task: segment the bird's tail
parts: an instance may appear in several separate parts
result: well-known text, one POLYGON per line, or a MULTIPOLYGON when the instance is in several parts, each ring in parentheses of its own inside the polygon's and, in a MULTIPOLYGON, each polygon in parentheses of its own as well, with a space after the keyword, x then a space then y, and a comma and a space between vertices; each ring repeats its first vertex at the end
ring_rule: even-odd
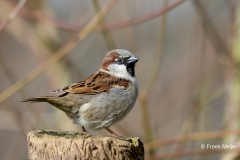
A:
POLYGON ((28 102, 32 103, 41 102, 49 102, 49 98, 50 99, 54 96, 39 96, 41 97, 37 97, 26 99, 21 100, 20 102, 28 102))

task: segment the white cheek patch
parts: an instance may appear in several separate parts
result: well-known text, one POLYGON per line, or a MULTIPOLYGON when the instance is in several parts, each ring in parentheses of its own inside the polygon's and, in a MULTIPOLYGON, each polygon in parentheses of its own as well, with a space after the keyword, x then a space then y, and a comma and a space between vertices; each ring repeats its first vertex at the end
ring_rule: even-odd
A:
MULTIPOLYGON (((127 70, 126 66, 122 64, 123 65, 115 64, 111 64, 108 66, 108 70, 110 70, 106 72, 108 73, 119 78, 123 78, 132 81, 130 82, 135 82, 136 79, 130 75, 127 71, 127 70)), ((105 72, 107 71, 102 70, 105 72)))
POLYGON ((115 64, 111 64, 108 66, 108 70, 112 73, 114 73, 120 75, 124 75, 128 73, 125 65, 121 64, 123 65, 115 64))

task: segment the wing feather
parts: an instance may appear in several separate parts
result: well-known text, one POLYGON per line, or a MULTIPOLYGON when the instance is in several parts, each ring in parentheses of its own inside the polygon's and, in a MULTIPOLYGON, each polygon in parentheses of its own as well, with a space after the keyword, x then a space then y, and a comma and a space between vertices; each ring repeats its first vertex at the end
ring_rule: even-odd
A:
POLYGON ((107 73, 99 71, 89 77, 84 81, 78 82, 73 84, 69 86, 63 87, 63 88, 52 91, 53 92, 64 92, 78 94, 96 94, 104 92, 109 93, 110 89, 114 87, 120 87, 124 89, 126 89, 128 86, 129 81, 124 79, 112 76, 107 73))

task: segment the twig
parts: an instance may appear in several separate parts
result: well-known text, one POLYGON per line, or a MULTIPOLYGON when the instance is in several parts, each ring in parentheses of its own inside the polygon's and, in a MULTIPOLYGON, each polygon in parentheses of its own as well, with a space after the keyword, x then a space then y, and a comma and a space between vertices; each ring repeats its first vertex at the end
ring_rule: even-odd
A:
POLYGON ((15 7, 5 20, 1 22, 3 23, 0 24, 0 32, 4 30, 12 21, 17 15, 22 8, 26 2, 28 0, 20 0, 16 7, 15 7))
MULTIPOLYGON (((137 57, 140 56, 136 42, 136 38, 135 38, 133 30, 133 26, 129 26, 124 29, 126 34, 125 33, 128 44, 128 47, 131 52, 135 54, 137 57)), ((138 76, 139 84, 146 84, 146 76, 141 71, 143 71, 143 63, 140 63, 135 67, 139 69, 136 69, 140 71, 141 72, 138 72, 138 76)), ((128 18, 128 15, 125 15, 124 18, 128 18)), ((139 98, 138 99, 139 101, 139 98)))
MULTIPOLYGON (((147 87, 147 93, 149 93, 153 88, 156 83, 158 77, 160 73, 161 64, 162 56, 164 49, 164 44, 166 36, 166 34, 167 18, 164 14, 161 18, 160 23, 160 29, 159 42, 157 46, 157 52, 155 52, 155 53, 152 65, 150 71, 151 69, 151 72, 149 80, 147 87)), ((166 5, 168 3, 167 0, 165 0, 162 2, 166 5)))
MULTIPOLYGON (((240 58, 239 54, 240 50, 239 48, 240 38, 239 33, 240 35, 240 29, 234 27, 239 23, 240 17, 240 12, 239 1, 235 1, 235 3, 232 3, 230 24, 231 30, 228 32, 233 35, 232 36, 229 45, 231 49, 230 50, 231 52, 229 53, 232 59, 231 64, 229 64, 229 67, 226 73, 226 77, 231 80, 230 81, 229 85, 226 91, 227 95, 225 110, 225 114, 226 124, 225 128, 232 129, 232 130, 240 128, 239 127, 239 119, 240 115, 239 114, 240 110, 239 107, 240 103, 240 99, 238 98, 240 93, 240 80, 239 82, 240 77, 239 70, 240 58)), ((231 137, 224 139, 226 141, 232 143, 240 140, 238 135, 232 135, 231 137)))
MULTIPOLYGON (((7 77, 10 82, 10 83, 14 83, 16 79, 16 77, 14 73, 6 63, 6 59, 5 61, 4 59, 0 54, 0 64, 4 69, 5 76, 7 77)), ((15 122, 19 127, 21 132, 24 134, 25 134, 24 126, 22 122, 24 121, 20 121, 21 118, 22 120, 22 112, 26 111, 24 109, 26 108, 21 109, 21 111, 16 109, 16 107, 14 111, 17 113, 13 114, 9 114, 9 116, 13 116, 12 117, 15 122)), ((32 106, 31 108, 29 104, 27 104, 29 108, 29 109, 33 111, 32 113, 35 114, 36 117, 38 117, 40 116, 37 116, 37 112, 32 106)), ((20 97, 23 99, 25 96, 26 98, 26 93, 24 91, 20 91, 22 92, 19 92, 20 97)), ((27 121, 33 130, 34 128, 35 130, 35 126, 30 122, 32 121, 27 121)), ((11 109, 13 108, 8 106, 9 109, 11 109)), ((26 119, 29 119, 29 117, 26 117, 26 119)), ((25 123, 25 121, 23 122, 25 123)))
POLYGON ((66 55, 70 50, 74 48, 77 43, 78 42, 84 39, 87 35, 91 33, 94 28, 98 25, 99 21, 106 16, 106 15, 117 1, 118 0, 110 0, 104 8, 94 16, 92 20, 83 28, 81 32, 78 33, 76 37, 75 37, 71 40, 64 46, 54 54, 36 68, 33 70, 26 76, 18 81, 10 87, 0 94, 0 104, 10 97, 11 96, 20 90, 30 82, 37 78, 39 76, 47 70, 54 64, 66 55))
POLYGON ((166 6, 162 7, 158 10, 137 18, 132 19, 128 20, 113 24, 104 25, 102 30, 106 30, 106 29, 110 30, 114 30, 124 28, 130 26, 137 25, 141 24, 158 17, 163 15, 174 8, 178 6, 187 0, 178 0, 166 6))
MULTIPOLYGON (((151 129, 149 112, 148 109, 149 96, 151 93, 151 91, 156 82, 159 75, 159 72, 161 63, 160 63, 163 51, 166 28, 166 18, 167 17, 163 16, 160 21, 160 29, 159 44, 154 56, 153 57, 153 62, 151 66, 151 74, 150 74, 148 82, 145 89, 141 92, 139 100, 140 100, 142 117, 142 122, 143 126, 144 134, 147 140, 147 142, 149 142, 153 141, 153 130, 151 129)), ((149 151, 150 155, 153 155, 154 151, 154 147, 151 147, 151 145, 149 145, 149 151)), ((168 3, 167 0, 164 0, 163 3, 165 5, 168 3)))
MULTIPOLYGON (((164 14, 173 9, 181 4, 187 0, 177 0, 166 6, 162 7, 159 9, 143 16, 120 22, 112 24, 106 24, 96 28, 97 31, 103 31, 121 29, 130 26, 134 25, 138 25, 146 22, 153 19, 158 17, 164 14)), ((31 10, 25 7, 21 10, 20 14, 25 17, 30 19, 39 21, 40 22, 49 24, 61 29, 69 31, 77 31, 81 30, 82 26, 83 25, 79 25, 71 24, 67 23, 67 22, 52 18, 49 17, 38 13, 38 12, 31 10)))
MULTIPOLYGON (((117 48, 112 35, 110 31, 108 30, 104 31, 103 30, 102 34, 106 44, 109 50, 112 50, 117 48)), ((92 0, 93 5, 96 13, 97 12, 100 10, 100 6, 99 5, 98 0, 92 0)), ((104 20, 104 19, 100 22, 99 23, 99 27, 102 28, 102 23, 106 22, 104 20)))
POLYGON ((4 69, 0 68, 0 80, 3 74, 3 70, 4 69))
POLYGON ((203 25, 207 26, 202 28, 204 28, 212 43, 214 47, 214 48, 219 55, 219 58, 224 65, 228 65, 231 64, 232 61, 231 54, 230 50, 224 41, 221 37, 217 30, 212 23, 211 20, 208 15, 203 6, 202 2, 199 0, 194 0, 194 5, 198 14, 202 21, 202 25, 203 25))
POLYGON ((148 143, 144 145, 144 146, 147 152, 148 148, 149 150, 149 145, 151 145, 155 147, 155 148, 159 148, 160 147, 169 145, 177 143, 184 143, 186 142, 199 140, 212 139, 224 137, 233 134, 240 134, 240 130, 223 130, 225 131, 209 132, 197 133, 185 135, 175 137, 167 139, 155 141, 155 142, 148 143))
MULTIPOLYGON (((205 84, 203 81, 204 77, 203 74, 205 58, 205 52, 206 44, 204 40, 206 32, 205 34, 205 32, 201 30, 203 32, 197 32, 201 35, 200 37, 202 44, 201 42, 200 47, 201 48, 195 50, 198 50, 200 53, 200 57, 195 58, 199 61, 199 64, 201 66, 197 67, 200 68, 196 71, 196 75, 199 76, 195 79, 201 80, 197 83, 196 89, 197 87, 197 91, 195 94, 194 93, 192 98, 190 98, 190 103, 192 103, 192 106, 189 111, 188 114, 184 120, 180 130, 180 135, 182 135, 190 132, 194 130, 194 126, 193 123, 196 123, 196 117, 198 117, 202 120, 199 125, 198 129, 204 131, 204 125, 200 125, 203 124, 204 124, 204 107, 202 98, 203 96, 208 97, 204 94, 206 94, 202 88, 203 88, 207 87, 203 84, 205 84)), ((179 141, 174 144, 172 153, 173 152, 175 152, 181 149, 183 145, 181 145, 181 141, 179 141)), ((198 35, 195 37, 199 37, 198 35)))
POLYGON ((146 157, 146 160, 159 159, 157 160, 161 159, 170 158, 175 158, 189 156, 191 156, 200 155, 205 154, 203 155, 208 154, 225 153, 225 152, 229 153, 230 152, 234 152, 239 153, 240 151, 240 149, 228 150, 230 149, 197 149, 193 150, 183 151, 172 152, 174 153, 161 154, 153 156, 146 157))

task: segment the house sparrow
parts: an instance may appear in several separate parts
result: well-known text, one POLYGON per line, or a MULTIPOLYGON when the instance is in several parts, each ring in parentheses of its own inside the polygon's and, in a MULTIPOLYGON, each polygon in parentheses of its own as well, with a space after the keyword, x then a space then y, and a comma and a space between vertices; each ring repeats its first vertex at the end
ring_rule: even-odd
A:
POLYGON ((22 100, 21 102, 46 102, 65 112, 68 117, 72 119, 73 123, 81 125, 84 132, 86 132, 85 127, 89 129, 97 130, 105 128, 107 131, 116 136, 119 136, 107 127, 110 126, 124 118, 130 111, 133 107, 137 98, 138 94, 138 82, 135 76, 134 68, 136 63, 139 59, 131 54, 129 51, 121 49, 117 49, 111 51, 107 53, 99 70, 93 74, 84 81, 78 82, 68 86, 52 91, 53 92, 62 92, 62 94, 58 96, 43 96, 32 98, 22 100))

